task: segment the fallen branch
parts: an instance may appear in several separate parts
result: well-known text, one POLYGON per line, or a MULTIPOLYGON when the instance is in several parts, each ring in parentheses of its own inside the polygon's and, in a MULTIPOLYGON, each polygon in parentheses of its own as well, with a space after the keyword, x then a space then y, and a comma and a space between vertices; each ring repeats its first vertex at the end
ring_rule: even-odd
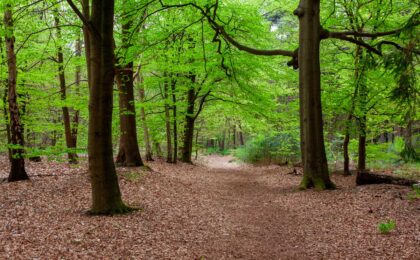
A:
POLYGON ((419 183, 418 181, 406 179, 404 178, 391 176, 389 175, 375 174, 367 172, 358 172, 357 174, 356 183, 357 185, 361 185, 382 184, 390 184, 406 186, 411 186, 419 183))

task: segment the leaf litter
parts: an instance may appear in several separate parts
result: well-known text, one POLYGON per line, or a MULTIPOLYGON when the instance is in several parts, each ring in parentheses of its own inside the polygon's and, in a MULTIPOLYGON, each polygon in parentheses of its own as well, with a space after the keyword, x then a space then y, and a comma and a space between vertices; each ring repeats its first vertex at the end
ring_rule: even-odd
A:
MULTIPOLYGON (((195 166, 181 163, 175 165, 159 160, 148 163, 152 171, 141 168, 118 168, 121 190, 126 204, 142 209, 128 215, 104 216, 88 216, 86 212, 90 205, 90 187, 85 161, 76 166, 45 160, 39 163, 27 162, 27 172, 32 177, 30 181, 0 184, 0 259, 246 259, 418 259, 420 244, 420 201, 407 199, 410 188, 390 185, 377 185, 356 187, 354 177, 332 176, 338 187, 337 191, 296 191, 301 176, 289 175, 290 168, 277 166, 256 167, 235 162, 230 157, 210 156, 201 159, 195 166), (386 235, 378 233, 377 223, 390 219, 395 220, 397 228, 386 235)), ((0 157, 0 178, 6 178, 8 170, 7 157, 0 157)))

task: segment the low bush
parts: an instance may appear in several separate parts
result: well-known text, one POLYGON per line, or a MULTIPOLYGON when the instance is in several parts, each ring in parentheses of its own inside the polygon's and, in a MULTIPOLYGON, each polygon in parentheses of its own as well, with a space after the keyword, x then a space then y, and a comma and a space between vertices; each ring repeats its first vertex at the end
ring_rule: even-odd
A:
POLYGON ((266 135, 258 135, 254 137, 250 140, 242 147, 237 149, 235 153, 236 157, 245 162, 251 163, 276 164, 282 164, 288 162, 298 161, 300 157, 299 141, 296 137, 291 134, 283 133, 276 133, 278 134, 266 135))

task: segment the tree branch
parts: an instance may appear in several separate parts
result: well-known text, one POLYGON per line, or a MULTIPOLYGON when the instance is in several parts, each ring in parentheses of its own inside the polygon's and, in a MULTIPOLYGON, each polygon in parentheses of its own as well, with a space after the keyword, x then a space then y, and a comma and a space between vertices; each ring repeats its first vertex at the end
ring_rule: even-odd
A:
POLYGON ((82 13, 77 7, 72 0, 66 0, 69 5, 76 14, 80 19, 84 25, 91 33, 97 35, 95 36, 100 36, 100 34, 93 26, 90 22, 82 13))

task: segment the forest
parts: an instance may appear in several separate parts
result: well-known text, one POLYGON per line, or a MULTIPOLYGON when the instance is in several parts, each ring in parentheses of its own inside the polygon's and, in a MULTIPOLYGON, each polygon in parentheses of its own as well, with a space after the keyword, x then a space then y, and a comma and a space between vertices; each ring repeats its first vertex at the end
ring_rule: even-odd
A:
POLYGON ((420 116, 417 110, 420 92, 420 0, 248 0, 0 0, 0 259, 279 259, 419 259, 420 248, 420 116))

